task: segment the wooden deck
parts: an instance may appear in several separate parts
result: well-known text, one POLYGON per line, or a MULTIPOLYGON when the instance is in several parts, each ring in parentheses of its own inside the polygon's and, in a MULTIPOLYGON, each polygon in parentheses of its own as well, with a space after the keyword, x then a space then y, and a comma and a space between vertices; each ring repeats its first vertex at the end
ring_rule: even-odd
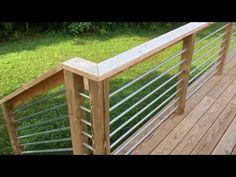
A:
POLYGON ((200 154, 204 155, 213 154, 236 154, 236 57, 226 64, 224 74, 220 76, 214 76, 195 93, 187 101, 185 113, 181 115, 175 114, 165 121, 164 121, 162 125, 156 129, 154 133, 149 136, 140 146, 136 148, 133 154, 187 154, 200 154))

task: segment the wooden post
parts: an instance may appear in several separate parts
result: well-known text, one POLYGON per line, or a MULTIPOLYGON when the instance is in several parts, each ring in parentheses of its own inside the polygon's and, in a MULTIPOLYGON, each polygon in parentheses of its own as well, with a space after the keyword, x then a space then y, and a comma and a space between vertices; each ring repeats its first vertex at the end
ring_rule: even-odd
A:
POLYGON ((180 90, 178 93, 179 100, 177 113, 181 114, 184 112, 186 100, 187 93, 188 87, 188 83, 190 75, 192 60, 193 53, 195 40, 195 34, 192 34, 183 39, 183 51, 184 49, 186 50, 181 56, 181 61, 184 60, 185 60, 180 66, 180 71, 182 71, 182 72, 179 77, 179 79, 182 79, 182 82, 179 83, 178 88, 180 90))
POLYGON ((110 139, 109 135, 110 131, 109 122, 109 81, 107 80, 102 81, 98 82, 90 80, 89 81, 89 88, 91 100, 90 99, 91 109, 92 122, 93 138, 93 142, 94 154, 101 154, 99 155, 106 154, 110 154, 110 139))
POLYGON ((228 52, 230 42, 233 30, 233 23, 230 23, 226 28, 226 33, 223 38, 224 43, 223 41, 221 48, 223 48, 224 46, 224 48, 220 53, 220 55, 222 55, 219 59, 219 60, 221 63, 219 64, 217 74, 220 75, 224 72, 223 71, 224 67, 228 52))
POLYGON ((72 141, 73 150, 73 154, 78 155, 83 155, 88 152, 86 147, 83 146, 83 142, 87 142, 87 137, 82 134, 81 131, 86 131, 86 125, 84 125, 81 121, 82 118, 85 118, 85 113, 81 108, 80 110, 80 106, 84 104, 84 98, 78 93, 83 93, 84 91, 84 86, 83 77, 65 70, 64 71, 64 76, 66 92, 67 96, 68 108, 70 124, 72 141))
POLYGON ((8 133, 10 138, 11 144, 13 148, 13 151, 15 155, 20 155, 22 153, 22 149, 21 148, 19 139, 17 138, 18 136, 16 128, 16 121, 13 115, 12 116, 13 108, 12 104, 6 102, 2 104, 2 108, 4 117, 6 124, 8 133))

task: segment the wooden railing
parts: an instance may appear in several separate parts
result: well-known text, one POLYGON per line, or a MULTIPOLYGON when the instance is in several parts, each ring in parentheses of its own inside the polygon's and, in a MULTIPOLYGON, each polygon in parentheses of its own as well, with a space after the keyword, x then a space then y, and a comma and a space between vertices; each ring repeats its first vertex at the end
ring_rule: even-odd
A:
MULTIPOLYGON (((72 147, 68 148, 64 148, 65 151, 73 150, 73 154, 118 154, 123 153, 128 154, 144 140, 157 126, 174 112, 181 114, 184 112, 186 101, 199 87, 200 83, 196 80, 205 77, 211 78, 215 73, 222 74, 232 36, 233 32, 233 23, 228 23, 216 31, 196 42, 196 35, 200 32, 214 24, 215 23, 204 22, 200 23, 190 23, 174 30, 114 57, 97 64, 93 62, 80 58, 75 58, 63 63, 56 69, 48 72, 0 101, 7 127, 13 149, 15 154, 24 154, 40 152, 63 152, 63 149, 49 150, 27 151, 24 147, 30 144, 20 142, 22 138, 29 137, 40 134, 38 131, 34 134, 21 136, 20 131, 26 126, 31 126, 32 123, 26 123, 23 127, 17 124, 23 120, 34 119, 30 115, 20 118, 15 115, 14 108, 31 100, 61 85, 65 87, 68 109, 69 123, 71 138, 63 138, 68 141, 72 141, 72 147), (153 56, 163 52, 176 45, 182 46, 181 51, 167 59, 157 63, 158 65, 139 76, 135 76, 135 79, 118 89, 110 93, 112 86, 111 80, 132 68, 143 63, 148 59, 153 61, 153 56), (177 59, 174 66, 166 71, 156 75, 157 77, 145 84, 140 88, 132 90, 128 96, 112 105, 111 102, 114 97, 132 85, 143 79, 151 73, 155 73, 158 69, 170 62, 175 61, 172 59, 177 59), (116 113, 115 117, 111 117, 113 111, 118 108, 129 100, 135 98, 141 92, 164 76, 174 70, 178 73, 163 83, 158 83, 153 91, 143 94, 141 98, 133 103, 124 110, 116 113), (215 51, 219 56, 216 61, 212 62, 203 71, 201 64, 194 69, 192 64, 196 64, 205 55, 207 61, 214 57, 208 57, 207 53, 212 53, 208 49, 203 55, 198 56, 199 53, 219 39, 223 41, 217 45, 221 48, 219 51, 215 45, 215 51), (126 114, 140 104, 144 103, 147 98, 152 95, 153 100, 139 111, 135 111, 131 117, 127 116, 126 114), (202 45, 203 39, 208 39, 221 30, 225 32, 204 45, 202 45), (164 93, 155 96, 156 91, 163 89, 172 80, 176 80, 176 83, 168 86, 164 93), (155 102, 170 91, 173 95, 156 104, 155 102), (133 125, 129 124, 137 118, 141 119, 133 125), (194 48, 201 43, 200 50, 194 51, 194 48), (191 75, 199 70, 198 75, 191 75), (123 122, 118 122, 126 115, 123 122), (210 74, 204 71, 211 71, 210 74), (197 59, 193 61, 195 55, 197 59), (149 132, 144 131, 149 128, 149 132), (171 89, 177 90, 172 92, 171 89), (134 139, 138 137, 138 141, 134 139)), ((65 142, 57 139, 51 140, 50 139, 42 142, 34 142, 31 144, 41 144, 46 143, 65 142)), ((55 130, 50 130, 42 133, 41 134, 53 132, 55 130)), ((59 129, 64 131, 65 127, 59 129)), ((36 125, 41 124, 38 121, 36 125)))

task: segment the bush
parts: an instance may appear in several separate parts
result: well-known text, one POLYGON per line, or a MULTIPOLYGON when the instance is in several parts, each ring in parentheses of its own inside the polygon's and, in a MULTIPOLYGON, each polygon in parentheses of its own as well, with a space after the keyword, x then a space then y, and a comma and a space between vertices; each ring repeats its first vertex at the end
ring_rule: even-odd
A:
POLYGON ((9 34, 13 32, 14 27, 13 22, 0 22, 0 35, 1 39, 3 36, 4 38, 8 36, 9 34))

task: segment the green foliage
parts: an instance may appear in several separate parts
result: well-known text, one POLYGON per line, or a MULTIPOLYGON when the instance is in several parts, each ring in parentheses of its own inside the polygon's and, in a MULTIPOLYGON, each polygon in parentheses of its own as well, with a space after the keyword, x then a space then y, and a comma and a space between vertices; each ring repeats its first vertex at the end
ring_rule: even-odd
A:
POLYGON ((5 37, 11 33, 12 33, 14 27, 13 22, 0 22, 0 37, 5 37))

